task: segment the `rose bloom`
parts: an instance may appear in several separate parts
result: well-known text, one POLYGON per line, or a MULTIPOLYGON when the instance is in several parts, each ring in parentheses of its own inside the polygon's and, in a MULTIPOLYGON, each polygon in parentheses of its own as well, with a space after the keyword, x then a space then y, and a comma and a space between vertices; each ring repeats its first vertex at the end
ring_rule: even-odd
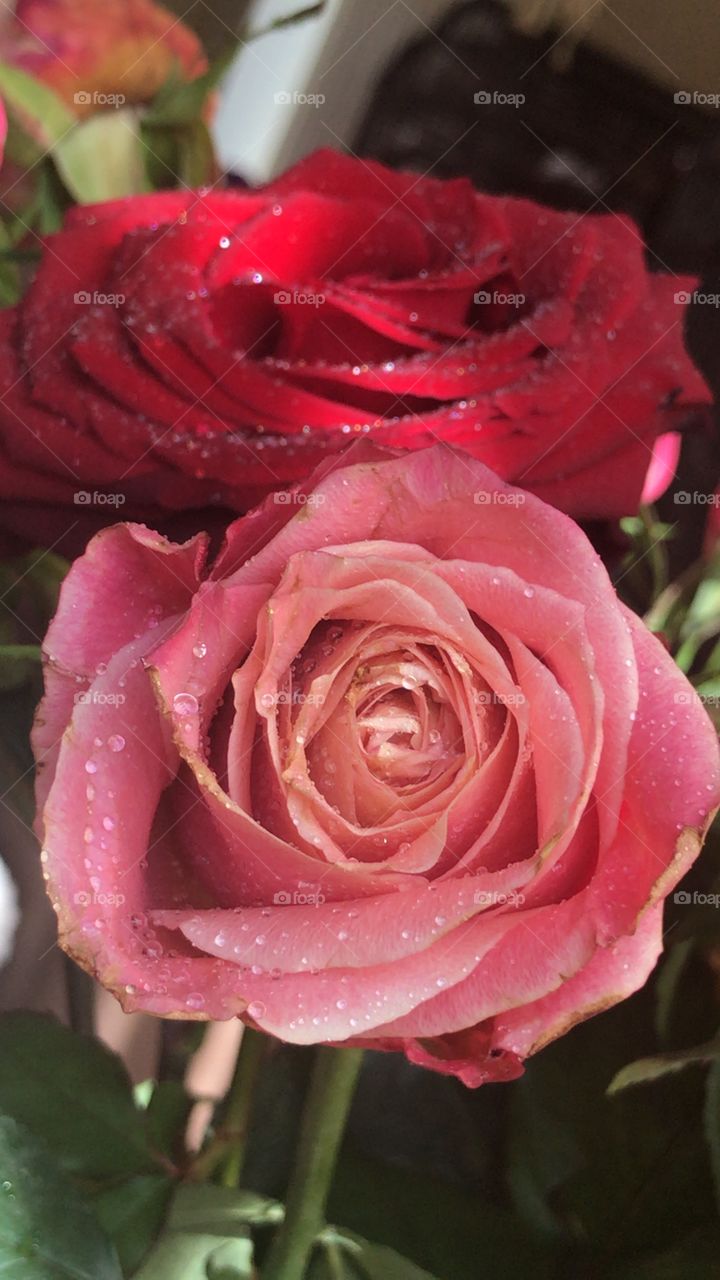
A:
POLYGON ((128 103, 148 101, 174 71, 189 80, 202 73, 207 64, 199 41, 192 31, 172 13, 152 0, 18 0, 13 13, 4 18, 0 27, 0 57, 47 84, 80 116, 99 109, 94 95, 120 94, 128 103))
POLYGON ((283 494, 231 525, 214 562, 202 536, 177 546, 140 525, 120 524, 100 532, 70 571, 46 643, 46 692, 34 733, 46 874, 64 948, 131 1009, 172 1017, 226 1019, 236 1015, 289 1043, 352 1042, 394 1051, 472 1084, 518 1076, 524 1058, 586 1016, 612 1005, 643 985, 661 950, 663 900, 693 860, 720 796, 719 747, 698 697, 663 647, 619 601, 592 546, 568 517, 502 480, 470 456, 440 446, 395 458, 360 445, 291 494, 283 494))
MULTIPOLYGON (((173 192, 74 209, 51 242, 29 294, 15 310, 0 314, 0 482, 5 521, 33 534, 49 529, 49 506, 62 530, 79 491, 121 491, 125 515, 148 517, 214 502, 244 511, 268 490, 304 479, 312 468, 355 436, 371 432, 377 446, 420 447, 440 440, 462 446, 499 472, 578 517, 615 517, 635 510, 643 492, 649 500, 663 490, 674 470, 679 437, 668 429, 680 423, 689 405, 709 400, 707 388, 682 347, 682 324, 692 280, 647 272, 639 232, 626 217, 556 212, 528 201, 482 195, 466 181, 437 181, 321 150, 261 191, 173 192)), ((95 502, 92 514, 107 523, 108 509, 95 502)))

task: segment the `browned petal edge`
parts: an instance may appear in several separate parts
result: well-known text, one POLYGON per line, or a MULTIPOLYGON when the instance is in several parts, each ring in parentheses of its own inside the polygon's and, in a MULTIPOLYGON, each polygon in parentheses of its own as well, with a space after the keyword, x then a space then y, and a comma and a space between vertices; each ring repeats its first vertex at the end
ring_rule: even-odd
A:
MULTIPOLYGON (((704 826, 699 829, 688 827, 683 829, 677 839, 675 852, 671 862, 655 883, 647 902, 637 915, 633 929, 622 936, 629 937, 634 933, 641 918, 647 910, 656 905, 666 897, 666 886, 668 891, 677 880, 678 864, 683 864, 690 850, 696 855, 700 852, 708 829, 718 810, 716 809, 709 816, 704 826)), ((612 994, 592 1005, 587 1006, 573 1014, 539 1037, 530 1047, 527 1052, 527 1058, 545 1047, 554 1040, 564 1035, 576 1025, 612 1007, 626 998, 626 994, 612 994)), ((618 938, 603 944, 603 948, 616 945, 618 938)))
POLYGON ((160 683, 160 676, 157 668, 148 663, 144 665, 151 683, 160 713, 168 724, 172 740, 182 761, 188 765, 199 783, 222 803, 224 807, 254 820, 244 812, 220 785, 214 773, 197 752, 193 750, 176 730, 174 718, 171 710, 166 701, 160 683))

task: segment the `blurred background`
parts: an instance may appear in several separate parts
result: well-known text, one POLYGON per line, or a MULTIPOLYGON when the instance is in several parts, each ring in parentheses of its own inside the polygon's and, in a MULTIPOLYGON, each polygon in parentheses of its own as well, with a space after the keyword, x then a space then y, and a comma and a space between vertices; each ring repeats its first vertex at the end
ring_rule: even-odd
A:
MULTIPOLYGON (((534 195, 557 205, 581 209, 609 207, 629 211, 644 226, 652 249, 676 269, 700 270, 717 237, 718 217, 720 24, 716 6, 707 0, 658 5, 649 0, 471 0, 364 1, 330 0, 301 24, 267 32, 243 46, 224 82, 214 129, 221 165, 250 181, 264 181, 317 146, 341 146, 388 163, 446 176, 466 174, 485 189, 534 195), (479 91, 496 100, 475 102, 479 91)), ((222 44, 225 27, 238 23, 236 3, 186 6, 177 0, 177 8, 208 42, 222 44)), ((245 31, 264 31, 289 10, 287 0, 262 0, 244 9, 245 31)))

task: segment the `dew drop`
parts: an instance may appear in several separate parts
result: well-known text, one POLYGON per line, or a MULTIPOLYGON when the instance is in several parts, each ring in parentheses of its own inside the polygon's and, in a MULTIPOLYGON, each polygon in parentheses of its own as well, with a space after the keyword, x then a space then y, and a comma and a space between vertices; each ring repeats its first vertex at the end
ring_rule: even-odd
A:
POLYGON ((197 699, 192 693, 186 692, 180 692, 174 695, 173 702, 173 708, 175 713, 180 717, 187 717, 197 714, 199 705, 197 699))

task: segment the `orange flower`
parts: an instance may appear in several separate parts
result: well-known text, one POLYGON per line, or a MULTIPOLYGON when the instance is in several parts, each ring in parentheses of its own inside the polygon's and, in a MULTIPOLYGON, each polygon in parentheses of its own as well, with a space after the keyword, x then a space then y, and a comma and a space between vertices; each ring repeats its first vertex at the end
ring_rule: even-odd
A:
POLYGON ((106 106, 122 102, 135 103, 150 100, 175 68, 186 80, 194 79, 207 65, 201 45, 194 33, 166 9, 150 0, 18 0, 15 15, 4 23, 0 35, 0 57, 48 84, 82 117, 106 106))

